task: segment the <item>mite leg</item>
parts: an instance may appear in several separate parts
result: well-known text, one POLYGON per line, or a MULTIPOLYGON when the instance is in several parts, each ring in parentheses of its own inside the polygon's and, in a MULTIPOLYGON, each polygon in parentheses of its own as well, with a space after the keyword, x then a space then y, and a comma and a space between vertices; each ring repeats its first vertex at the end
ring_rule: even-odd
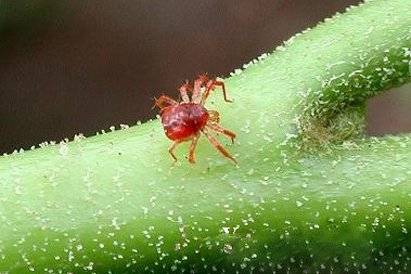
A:
POLYGON ((220 86, 222 88, 224 99, 227 102, 233 102, 227 98, 227 94, 226 92, 224 83, 221 81, 213 80, 209 80, 206 86, 206 90, 203 95, 201 102, 201 104, 205 105, 204 104, 208 97, 211 90, 214 90, 216 86, 220 86))
POLYGON ((228 158, 233 161, 233 162, 237 164, 237 162, 233 156, 220 144, 216 138, 209 134, 207 130, 205 129, 203 129, 203 133, 204 133, 211 144, 224 156, 228 158))
POLYGON ((188 79, 179 89, 180 94, 183 102, 185 103, 189 103, 190 101, 188 94, 189 91, 192 91, 192 89, 189 84, 188 79))
POLYGON ((218 124, 214 123, 208 123, 207 122, 206 127, 218 133, 222 134, 227 137, 231 139, 232 143, 234 143, 234 139, 235 139, 236 135, 235 133, 229 130, 224 128, 218 124))
POLYGON ((178 140, 179 141, 174 141, 171 146, 170 146, 168 150, 170 154, 174 160, 174 162, 177 162, 177 158, 174 153, 174 151, 176 148, 182 141, 178 140))
POLYGON ((199 75, 197 79, 194 82, 194 87, 192 97, 192 102, 198 104, 202 101, 201 89, 209 80, 206 74, 202 74, 204 75, 199 75))
POLYGON ((154 98, 155 102, 154 106, 151 108, 159 107, 161 109, 165 108, 165 107, 178 104, 176 101, 169 97, 165 95, 161 95, 158 99, 156 98, 154 98))
POLYGON ((219 113, 217 111, 213 110, 208 110, 209 118, 209 122, 214 123, 212 124, 219 123, 220 119, 219 117, 219 113))
POLYGON ((188 159, 190 163, 194 164, 195 162, 195 157, 194 152, 195 154, 195 149, 197 145, 198 140, 200 136, 198 133, 197 135, 193 137, 189 150, 189 155, 188 159))

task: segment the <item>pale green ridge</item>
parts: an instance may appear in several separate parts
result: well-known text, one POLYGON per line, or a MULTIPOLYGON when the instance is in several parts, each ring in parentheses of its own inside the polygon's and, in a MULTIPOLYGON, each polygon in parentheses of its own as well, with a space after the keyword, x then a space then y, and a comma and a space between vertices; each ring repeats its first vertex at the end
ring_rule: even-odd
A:
POLYGON ((174 166, 167 151, 170 142, 165 138, 160 122, 156 120, 137 126, 88 138, 77 137, 72 141, 2 157, 0 163, 0 270, 12 273, 39 272, 107 273, 142 272, 266 272, 293 273, 310 272, 409 272, 411 241, 411 137, 408 133, 397 137, 366 138, 362 136, 364 100, 390 87, 410 81, 411 50, 411 0, 381 1, 368 2, 326 21, 315 28, 291 39, 273 53, 247 65, 245 71, 237 71, 225 81, 232 104, 225 103, 217 89, 207 107, 220 111, 222 125, 238 133, 236 143, 223 142, 240 163, 237 167, 221 156, 202 137, 197 152, 197 165, 191 165, 186 162, 187 144, 178 148, 179 162, 174 166))

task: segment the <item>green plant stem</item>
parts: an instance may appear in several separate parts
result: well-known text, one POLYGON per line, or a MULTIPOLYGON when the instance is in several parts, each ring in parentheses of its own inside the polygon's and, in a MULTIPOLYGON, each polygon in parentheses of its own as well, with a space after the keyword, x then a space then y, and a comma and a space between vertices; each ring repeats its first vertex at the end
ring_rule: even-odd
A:
POLYGON ((31 271, 70 272, 150 272, 192 271, 199 272, 268 271, 289 272, 314 271, 354 272, 409 271, 411 215, 411 135, 370 139, 359 138, 363 124, 363 107, 366 99, 390 87, 410 81, 411 12, 408 0, 371 1, 334 18, 299 36, 293 38, 272 54, 225 81, 230 97, 236 100, 231 104, 223 103, 221 94, 216 91, 207 107, 220 110, 223 125, 238 133, 237 143, 228 147, 239 161, 238 167, 221 157, 202 138, 197 151, 197 165, 191 165, 183 158, 188 148, 182 145, 178 150, 179 162, 173 166, 167 151, 168 143, 157 120, 123 130, 33 150, 0 158, 0 270, 21 273, 31 271))

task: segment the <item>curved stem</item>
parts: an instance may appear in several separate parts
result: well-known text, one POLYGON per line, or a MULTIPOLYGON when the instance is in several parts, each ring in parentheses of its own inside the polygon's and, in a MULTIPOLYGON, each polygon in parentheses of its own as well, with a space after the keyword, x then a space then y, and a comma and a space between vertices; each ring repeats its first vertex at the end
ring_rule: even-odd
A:
MULTIPOLYGON (((410 80, 411 13, 408 1, 393 0, 389 1, 372 1, 328 20, 314 29, 291 39, 272 53, 224 82, 234 100, 234 104, 224 104, 219 96, 212 96, 207 108, 217 108, 222 115, 221 124, 235 131, 239 140, 229 148, 240 164, 236 167, 218 155, 203 138, 199 140, 196 166, 183 161, 173 166, 167 151, 168 144, 158 120, 124 130, 73 141, 0 158, 0 271, 19 273, 31 271, 95 272, 194 271, 247 271, 312 272, 319 269, 338 272, 367 271, 371 272, 398 271, 407 272, 409 262, 411 215, 410 136, 363 139, 354 139, 349 130, 358 132, 360 127, 349 128, 350 124, 362 125, 362 109, 365 99, 387 88, 410 80), (322 136, 332 136, 326 150, 316 148, 309 152, 301 148, 315 143, 322 136)), ((183 160, 187 147, 181 146, 177 152, 183 160)))

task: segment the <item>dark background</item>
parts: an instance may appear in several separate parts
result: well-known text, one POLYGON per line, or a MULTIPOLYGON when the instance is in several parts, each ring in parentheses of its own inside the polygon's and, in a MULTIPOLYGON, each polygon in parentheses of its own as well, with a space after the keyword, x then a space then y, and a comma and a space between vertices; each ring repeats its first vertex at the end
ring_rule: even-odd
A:
MULTIPOLYGON (((94 1, 74 0, 70 1, 38 0, 0 0, 0 152, 10 152, 21 147, 26 148, 47 140, 60 140, 81 132, 87 136, 113 125, 126 124, 133 125, 138 120, 146 120, 155 116, 156 112, 151 110, 153 97, 164 92, 176 97, 176 89, 184 79, 191 79, 203 71, 215 76, 225 76, 262 53, 271 52, 274 47, 303 29, 315 26, 320 20, 359 2, 355 0, 271 0, 246 1, 242 0, 206 1, 104 0, 94 1)), ((370 102, 368 132, 372 134, 403 132, 411 130, 410 114, 411 96, 403 87, 404 92, 391 96, 385 95, 370 102)))

